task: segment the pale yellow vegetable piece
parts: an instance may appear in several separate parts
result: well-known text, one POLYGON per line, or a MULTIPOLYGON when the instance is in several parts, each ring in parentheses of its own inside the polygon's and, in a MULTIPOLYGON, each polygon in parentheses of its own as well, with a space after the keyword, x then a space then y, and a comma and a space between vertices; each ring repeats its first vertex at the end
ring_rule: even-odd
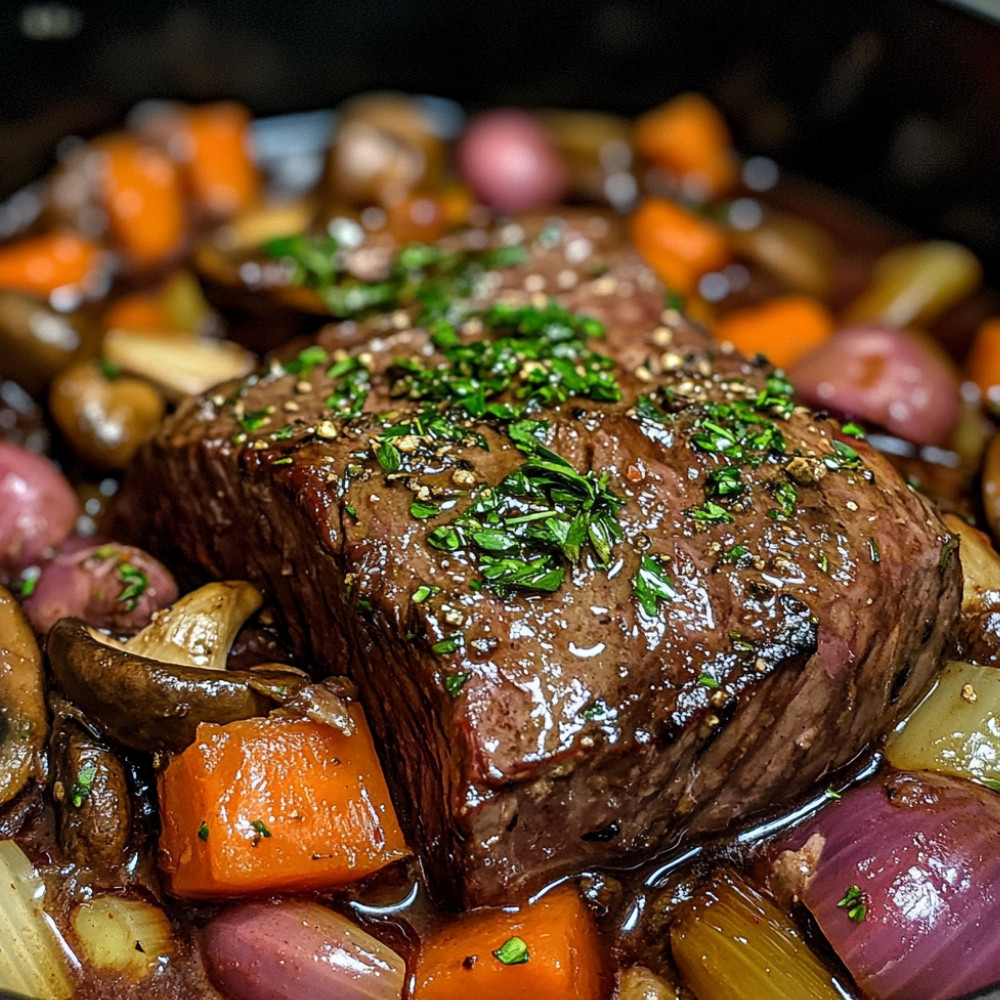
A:
POLYGON ((160 908, 145 901, 104 894, 78 905, 73 912, 71 919, 82 957, 94 968, 115 972, 139 980, 151 974, 161 962, 170 958, 175 951, 169 920, 160 908))
POLYGON ((887 759, 896 768, 910 770, 933 770, 1000 787, 1000 669, 952 661, 942 670, 929 694, 890 737, 886 750, 887 759))
POLYGON ((670 939, 675 961, 686 982, 700 1000, 774 1000, 779 997, 800 1000, 842 1000, 843 994, 835 987, 831 974, 808 948, 791 920, 772 902, 734 873, 721 873, 694 892, 692 898, 681 906, 671 926, 670 939))
POLYGON ((844 319, 847 323, 864 322, 882 323, 899 328, 926 324, 975 289, 981 280, 982 269, 977 257, 965 247, 953 242, 937 240, 894 247, 875 262, 871 283, 847 310, 844 319))
POLYGON ((74 994, 74 988, 69 969, 75 959, 44 910, 45 884, 15 841, 0 841, 0 989, 41 1000, 66 1000, 74 994))

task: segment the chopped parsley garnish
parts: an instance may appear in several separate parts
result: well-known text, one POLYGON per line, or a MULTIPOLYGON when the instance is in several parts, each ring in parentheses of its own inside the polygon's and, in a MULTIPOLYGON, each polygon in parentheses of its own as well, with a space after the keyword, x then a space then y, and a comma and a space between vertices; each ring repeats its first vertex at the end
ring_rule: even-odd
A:
POLYGON ((267 423, 273 412, 273 407, 266 407, 261 409, 245 412, 238 420, 240 426, 243 430, 248 432, 258 430, 267 423))
POLYGON ((296 358, 282 366, 285 373, 298 375, 306 379, 314 369, 328 360, 327 352, 320 346, 315 344, 307 347, 300 351, 296 358))
POLYGON ((827 467, 833 470, 858 469, 863 468, 863 463, 857 451, 849 445, 838 440, 832 440, 834 452, 823 456, 823 461, 827 467))
POLYGON ((880 548, 876 539, 869 539, 868 543, 871 560, 874 563, 879 563, 881 558, 880 548))
POLYGON ((959 549, 959 537, 953 534, 942 547, 939 563, 939 568, 943 571, 947 569, 951 561, 952 557, 959 549))
POLYGON ((707 501, 701 505, 685 509, 684 513, 696 520, 703 523, 731 523, 735 518, 724 508, 712 501, 707 501))
POLYGON ((824 795, 829 799, 836 801, 842 800, 842 794, 832 787, 827 787, 824 791, 824 795))
POLYGON ((658 423, 667 423, 672 417, 665 413, 660 409, 651 395, 641 395, 635 402, 634 409, 636 416, 640 418, 658 423))
POLYGON ((34 592, 41 573, 40 567, 31 567, 23 572, 19 584, 19 595, 23 598, 31 596, 34 592))
POLYGON ((437 593, 439 593, 441 588, 435 585, 425 584, 420 584, 411 596, 411 602, 418 604, 423 603, 437 593))
POLYGON ((848 917, 853 921, 857 923, 863 922, 867 915, 867 905, 865 895, 857 884, 849 886, 842 899, 838 901, 837 906, 846 909, 848 917))
POLYGON ((333 391, 325 398, 324 405, 328 408, 335 411, 337 415, 346 418, 356 417, 361 414, 371 388, 371 375, 367 367, 355 355, 336 362, 327 369, 326 375, 334 384, 333 391))
POLYGON ((399 471, 401 464, 401 456, 399 450, 389 441, 383 439, 379 439, 375 447, 375 455, 378 462, 381 467, 386 473, 391 474, 399 471))
POLYGON ((504 597, 521 590, 556 591, 564 582, 567 563, 578 564, 587 551, 598 568, 607 568, 615 544, 623 537, 616 513, 625 501, 608 488, 608 473, 578 472, 569 462, 540 443, 527 429, 515 426, 510 430, 517 446, 530 453, 526 461, 494 487, 479 490, 465 512, 452 521, 431 531, 427 540, 432 547, 449 552, 463 550, 476 554, 483 584, 504 597))
POLYGON ((719 682, 711 675, 707 673, 702 673, 698 679, 698 685, 714 690, 721 688, 719 682))
POLYGON ((769 511, 769 515, 773 518, 789 517, 794 513, 798 498, 798 492, 795 486, 789 482, 780 482, 773 489, 773 495, 779 506, 769 511))
POLYGON ((202 821, 198 828, 197 835, 200 840, 205 841, 209 840, 209 827, 206 821, 202 821))
POLYGON ((272 834, 264 822, 260 820, 253 820, 250 825, 255 832, 252 842, 252 846, 256 847, 262 839, 270 838, 272 834))
POLYGON ((674 586, 666 572, 662 560, 657 555, 643 554, 633 582, 633 591, 646 615, 652 617, 656 615, 659 602, 672 600, 676 593, 674 586))
POLYGON ((446 655, 457 651, 464 648, 464 635, 461 633, 455 633, 442 639, 435 643, 431 647, 432 651, 441 655, 446 655))
POLYGON ((411 516, 417 519, 427 519, 437 516, 440 512, 440 508, 438 505, 419 501, 415 501, 411 503, 410 510, 411 516))
POLYGON ((584 718, 588 720, 592 720, 600 718, 608 713, 608 707, 604 699, 599 698, 584 708, 582 713, 584 718))
POLYGON ((101 357, 94 360, 95 364, 102 377, 107 381, 111 382, 117 380, 122 376, 123 372, 122 368, 117 364, 105 358, 101 357))
POLYGON ((76 808, 80 808, 90 795, 97 770, 96 765, 87 765, 79 771, 69 793, 70 802, 76 808))
POLYGON ((529 951, 526 942, 518 936, 511 936, 499 948, 491 953, 504 965, 510 965, 523 964, 529 961, 529 951))
POLYGON ((142 596, 149 586, 150 582, 148 575, 144 572, 128 562, 121 562, 118 569, 119 579, 123 585, 123 589, 117 600, 125 605, 125 611, 132 612, 138 605, 142 596))
POLYGON ((463 673, 447 676, 444 682, 446 690, 452 698, 456 698, 464 686, 469 679, 470 675, 463 673))
POLYGON ((350 274, 345 268, 344 247, 331 235, 296 234, 269 240, 263 246, 264 253, 273 259, 285 261, 290 266, 292 282, 314 289, 334 317, 345 319, 361 317, 418 304, 425 314, 434 317, 448 315, 454 301, 473 296, 483 276, 490 270, 514 266, 527 258, 523 246, 506 246, 495 249, 447 251, 435 246, 417 243, 401 247, 382 280, 364 281, 350 274))
POLYGON ((513 420, 525 413, 530 404, 554 405, 575 397, 611 402, 620 400, 622 394, 613 373, 614 361, 588 347, 587 341, 605 336, 602 323, 589 316, 571 313, 551 299, 543 306, 498 303, 460 319, 475 319, 494 336, 463 341, 455 322, 441 320, 430 325, 431 339, 444 359, 429 368, 418 358, 397 358, 391 373, 394 377, 393 396, 447 403, 463 408, 472 418, 491 416, 501 420, 513 420), (515 403, 492 402, 497 396, 512 391, 515 403))
POLYGON ((738 466, 725 466, 711 471, 707 476, 705 489, 707 496, 715 498, 731 498, 739 496, 744 491, 744 485, 742 481, 742 469, 738 466))
POLYGON ((842 425, 841 432, 845 435, 858 439, 865 439, 865 431, 861 426, 853 422, 849 422, 842 425))

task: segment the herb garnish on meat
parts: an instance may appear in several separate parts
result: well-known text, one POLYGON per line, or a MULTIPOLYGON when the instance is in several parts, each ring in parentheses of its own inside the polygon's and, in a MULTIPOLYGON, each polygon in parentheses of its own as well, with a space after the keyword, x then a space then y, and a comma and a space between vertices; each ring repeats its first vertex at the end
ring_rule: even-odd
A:
POLYGON ((347 248, 331 235, 296 234, 269 240, 263 246, 264 253, 273 259, 288 262, 292 282, 313 289, 335 317, 343 319, 361 317, 419 303, 423 311, 420 321, 447 315, 454 301, 472 296, 481 277, 493 268, 512 266, 526 259, 526 251, 518 244, 483 250, 445 250, 437 246, 415 243, 399 248, 383 279, 367 282, 351 274, 346 265, 347 248))
POLYGON ((504 597, 521 590, 556 591, 564 582, 567 563, 577 564, 588 550, 597 568, 608 568, 614 546, 623 537, 616 513, 625 501, 608 488, 608 473, 578 472, 569 462, 540 443, 527 428, 514 425, 510 431, 518 447, 528 452, 528 460, 494 487, 480 490, 469 507, 460 516, 430 532, 427 543, 446 552, 465 550, 476 555, 484 585, 504 597))

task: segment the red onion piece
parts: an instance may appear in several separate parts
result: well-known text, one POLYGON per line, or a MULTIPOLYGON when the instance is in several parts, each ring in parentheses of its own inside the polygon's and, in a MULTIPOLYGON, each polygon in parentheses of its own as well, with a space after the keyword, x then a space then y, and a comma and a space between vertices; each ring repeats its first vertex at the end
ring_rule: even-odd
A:
POLYGON ((204 956, 210 979, 229 1000, 306 1000, 330 997, 339 1000, 399 1000, 405 976, 405 963, 398 954, 337 913, 311 901, 250 902, 228 910, 212 921, 203 932, 204 956))
POLYGON ((54 560, 43 567, 32 592, 22 603, 36 633, 46 633, 61 617, 77 617, 98 628, 109 628, 120 634, 130 635, 139 631, 149 623, 153 613, 177 600, 178 588, 170 571, 146 551, 131 546, 105 543, 83 547, 68 544, 54 560))
POLYGON ((78 500, 67 480, 51 461, 9 442, 0 442, 0 572, 14 573, 44 558, 70 534, 74 527, 80 509, 78 500))
POLYGON ((800 399, 817 408, 827 410, 839 416, 871 423, 919 445, 948 446, 960 413, 960 378, 953 364, 933 340, 911 331, 876 325, 861 325, 844 328, 790 367, 787 373, 800 399))
POLYGON ((517 212, 546 207, 559 201, 566 186, 567 172, 557 148, 536 116, 527 111, 502 108, 481 113, 470 121, 459 142, 458 163, 463 177, 481 201, 504 212, 517 212))
POLYGON ((990 789, 930 772, 901 772, 873 780, 849 792, 792 835, 771 872, 777 888, 794 889, 863 991, 879 1000, 948 1000, 1000 981, 1000 950, 997 946, 997 927, 1000 922, 1000 794, 990 789), (788 885, 789 873, 794 871, 804 884, 788 885))

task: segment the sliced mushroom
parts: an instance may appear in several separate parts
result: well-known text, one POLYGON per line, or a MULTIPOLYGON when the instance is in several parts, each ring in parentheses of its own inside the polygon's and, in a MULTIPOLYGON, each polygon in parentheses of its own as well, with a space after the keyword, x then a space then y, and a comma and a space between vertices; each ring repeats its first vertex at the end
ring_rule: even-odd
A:
POLYGON ((262 605, 261 593, 252 585, 242 581, 222 581, 208 584, 186 595, 171 606, 156 614, 152 623, 127 641, 127 647, 133 654, 155 660, 211 670, 225 670, 228 653, 241 627, 262 605))
POLYGON ((103 877, 126 860, 126 851, 132 832, 131 798, 125 767, 108 745, 85 730, 73 718, 63 717, 58 724, 53 740, 53 795, 57 809, 59 841, 68 859, 80 865, 88 866, 103 877))
POLYGON ((0 805, 12 800, 32 777, 40 778, 43 773, 41 757, 48 735, 48 721, 44 696, 44 675, 41 656, 33 630, 17 601, 9 591, 0 586, 0 805))
POLYGON ((249 584, 237 582, 212 583, 187 595, 156 617, 148 627, 125 643, 118 642, 72 618, 63 619, 49 632, 47 648, 53 673, 63 692, 103 733, 127 747, 148 751, 178 751, 192 743, 201 722, 225 723, 266 713, 275 703, 309 682, 308 675, 290 666, 272 665, 245 670, 222 670, 232 640, 246 619, 260 606, 260 594, 249 584))

